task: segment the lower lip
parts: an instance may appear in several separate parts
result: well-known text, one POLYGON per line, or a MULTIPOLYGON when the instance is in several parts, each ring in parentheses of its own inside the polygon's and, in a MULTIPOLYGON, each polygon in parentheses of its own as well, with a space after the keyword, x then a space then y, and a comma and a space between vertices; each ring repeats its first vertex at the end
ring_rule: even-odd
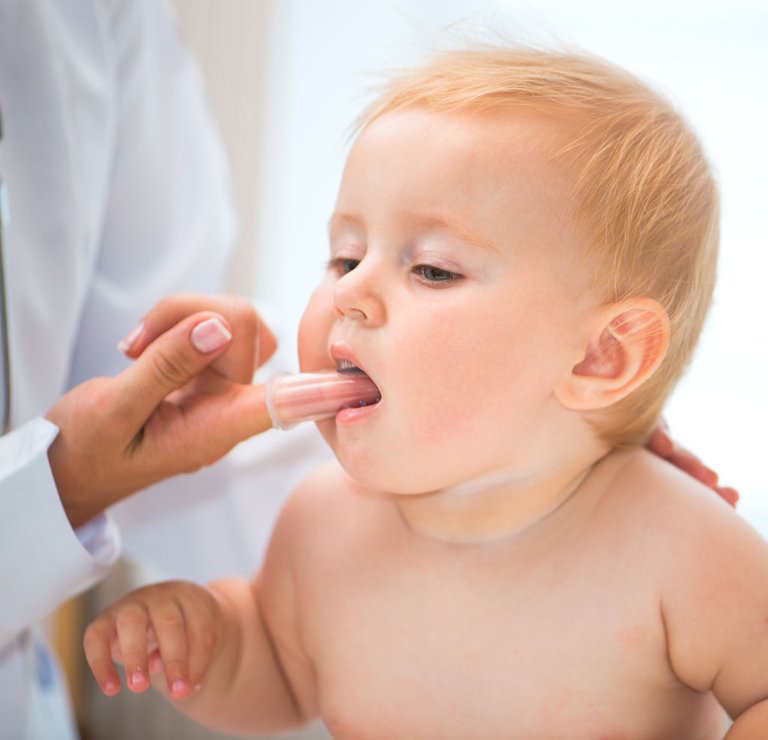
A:
POLYGON ((342 409, 336 414, 335 418, 336 424, 345 426, 360 422, 366 419, 376 412, 381 402, 370 405, 359 407, 351 407, 342 409))

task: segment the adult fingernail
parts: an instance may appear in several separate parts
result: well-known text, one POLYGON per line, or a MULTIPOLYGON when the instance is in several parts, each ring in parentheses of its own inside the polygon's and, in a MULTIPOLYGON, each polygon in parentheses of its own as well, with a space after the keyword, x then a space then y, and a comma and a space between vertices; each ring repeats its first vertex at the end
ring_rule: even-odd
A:
POLYGON ((217 350, 229 342, 232 338, 232 334, 223 324, 218 318, 210 318, 197 325, 192 331, 190 337, 193 346, 202 353, 207 354, 217 350))
POLYGON ((143 322, 135 327, 122 339, 118 342, 117 349, 123 353, 127 353, 142 333, 144 328, 143 322))

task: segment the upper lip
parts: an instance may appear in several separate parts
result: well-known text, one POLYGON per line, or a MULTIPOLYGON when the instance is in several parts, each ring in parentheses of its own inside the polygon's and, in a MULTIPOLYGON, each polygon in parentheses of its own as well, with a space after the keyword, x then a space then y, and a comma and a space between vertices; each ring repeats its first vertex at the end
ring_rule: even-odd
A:
POLYGON ((359 369, 367 375, 368 373, 357 357, 347 346, 340 344, 333 344, 330 349, 330 354, 335 363, 336 363, 337 369, 343 361, 350 363, 359 369))
MULTIPOLYGON (((365 367, 361 363, 356 355, 347 345, 340 342, 334 342, 330 348, 330 355, 336 365, 338 372, 341 364, 350 364, 359 369, 378 389, 378 385, 370 375, 365 367)), ((381 395, 381 391, 377 390, 380 401, 381 395)))

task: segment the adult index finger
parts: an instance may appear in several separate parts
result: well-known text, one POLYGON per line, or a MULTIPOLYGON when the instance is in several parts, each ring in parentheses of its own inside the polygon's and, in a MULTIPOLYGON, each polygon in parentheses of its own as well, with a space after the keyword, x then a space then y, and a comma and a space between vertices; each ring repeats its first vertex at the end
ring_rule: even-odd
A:
POLYGON ((266 404, 266 386, 261 384, 250 385, 233 385, 230 390, 231 395, 227 403, 222 408, 215 427, 208 429, 209 437, 217 437, 218 447, 222 449, 229 449, 248 438, 254 436, 272 428, 272 421, 266 404))

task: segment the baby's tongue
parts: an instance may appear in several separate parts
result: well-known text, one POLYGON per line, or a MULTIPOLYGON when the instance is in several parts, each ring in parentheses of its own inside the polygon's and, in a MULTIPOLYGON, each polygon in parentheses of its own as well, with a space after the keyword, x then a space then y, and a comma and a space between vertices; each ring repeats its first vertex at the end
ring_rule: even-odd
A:
POLYGON ((361 371, 350 373, 338 373, 334 369, 322 372, 294 374, 282 373, 271 377, 267 383, 267 406, 275 429, 287 429, 302 421, 313 421, 334 416, 340 409, 368 405, 378 402, 381 397, 379 390, 370 378, 361 371))

